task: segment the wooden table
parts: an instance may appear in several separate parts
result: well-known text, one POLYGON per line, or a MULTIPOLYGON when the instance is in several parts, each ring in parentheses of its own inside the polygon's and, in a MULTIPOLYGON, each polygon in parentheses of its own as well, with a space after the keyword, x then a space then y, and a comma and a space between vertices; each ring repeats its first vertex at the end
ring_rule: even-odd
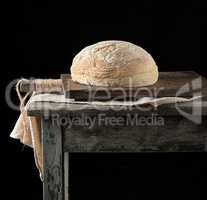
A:
MULTIPOLYGON (((195 152, 207 151, 207 106, 204 97, 201 101, 173 104, 160 105, 157 109, 153 108, 142 110, 136 107, 128 107, 126 106, 121 109, 117 106, 115 110, 108 106, 101 106, 95 107, 91 105, 81 105, 64 103, 44 102, 44 106, 39 102, 34 102, 29 105, 28 110, 28 115, 33 116, 40 116, 42 120, 42 134, 43 146, 44 168, 44 200, 69 200, 69 153, 78 152, 190 152, 195 152), (129 125, 130 119, 135 119, 139 122, 129 125), (93 127, 86 121, 90 119, 94 121, 93 127), (73 124, 70 128, 71 120, 73 120, 73 124), (191 115, 185 115, 185 113, 191 113, 191 115), (82 123, 78 122, 82 119, 82 123), (192 115, 192 108, 194 112, 192 115)), ((188 72, 177 73, 178 82, 185 76, 186 83, 191 85, 192 78, 198 78, 198 74, 194 73, 189 76, 188 72)), ((200 92, 206 95, 206 80, 203 79, 205 87, 200 88, 200 92)), ((175 73, 169 72, 167 76, 175 76, 175 73)))

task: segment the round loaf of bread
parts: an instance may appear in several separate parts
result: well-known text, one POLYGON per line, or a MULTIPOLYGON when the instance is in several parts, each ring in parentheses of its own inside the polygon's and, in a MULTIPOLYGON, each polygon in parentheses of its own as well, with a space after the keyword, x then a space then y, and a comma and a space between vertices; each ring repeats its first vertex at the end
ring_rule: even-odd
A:
POLYGON ((86 47, 75 56, 71 68, 71 76, 73 81, 83 84, 96 86, 113 87, 133 87, 148 86, 154 84, 158 79, 158 69, 156 64, 151 55, 142 48, 138 46, 128 42, 122 41, 102 41, 90 46, 86 47))

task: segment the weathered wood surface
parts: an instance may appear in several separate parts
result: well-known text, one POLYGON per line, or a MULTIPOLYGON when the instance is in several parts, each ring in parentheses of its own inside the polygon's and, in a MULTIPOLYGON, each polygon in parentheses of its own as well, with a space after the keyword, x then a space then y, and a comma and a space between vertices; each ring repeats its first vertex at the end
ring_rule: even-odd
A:
POLYGON ((69 152, 65 152, 64 155, 64 197, 65 199, 63 200, 69 200, 70 196, 69 198, 70 190, 70 185, 69 181, 70 177, 69 179, 70 173, 70 167, 68 166, 70 166, 69 162, 70 164, 69 152))
POLYGON ((27 112, 29 116, 41 116, 45 114, 46 112, 48 115, 57 114, 55 113, 62 114, 67 114, 69 111, 70 115, 79 115, 84 112, 84 113, 93 115, 98 114, 102 112, 106 113, 110 115, 119 115, 123 113, 138 113, 141 115, 150 115, 153 113, 161 115, 169 116, 180 115, 179 110, 179 109, 183 111, 183 112, 192 113, 192 109, 201 109, 201 115, 207 115, 207 97, 191 102, 180 103, 174 104, 169 104, 161 105, 157 108, 149 107, 142 107, 146 109, 143 109, 139 107, 121 106, 114 106, 100 105, 96 106, 92 105, 86 105, 72 104, 66 103, 44 102, 33 102, 27 105, 27 112))
POLYGON ((88 124, 81 126, 76 125, 69 122, 64 124, 63 138, 64 136, 64 151, 75 152, 183 152, 206 151, 207 145, 206 141, 207 135, 207 118, 203 118, 202 123, 198 125, 186 119, 181 116, 174 116, 164 118, 164 124, 155 122, 150 125, 144 124, 146 125, 141 124, 130 126, 131 125, 126 126, 118 125, 111 126, 103 124, 100 124, 97 120, 94 126, 88 126, 88 124))
MULTIPOLYGON (((199 81, 195 81, 200 75, 192 71, 182 71, 178 72, 159 72, 159 79, 154 85, 145 87, 135 88, 124 88, 124 93, 126 98, 135 99, 145 96, 149 96, 149 90, 153 97, 175 96, 179 89, 185 85, 185 84, 189 84, 189 88, 195 87, 197 87, 197 89, 201 89, 199 85, 195 84, 200 84, 199 81)), ((63 82, 63 87, 64 93, 67 98, 73 98, 77 100, 108 100, 119 96, 121 100, 123 95, 123 90, 120 90, 120 88, 114 88, 90 86, 85 85, 77 83, 72 81, 71 76, 64 73, 61 77, 63 82), (106 93, 106 91, 110 91, 110 93, 106 93)), ((203 93, 207 94, 207 80, 202 76, 202 87, 203 93)), ((192 97, 192 89, 182 94, 183 97, 192 97)))
MULTIPOLYGON (((101 106, 95 107, 91 105, 84 105, 84 107, 77 104, 46 102, 33 102, 28 105, 28 114, 31 116, 41 116, 42 120, 43 155, 44 169, 43 173, 44 177, 44 200, 68 200, 69 182, 68 176, 69 168, 68 162, 69 162, 68 152, 193 152, 207 151, 207 107, 206 98, 204 97, 201 102, 199 101, 175 104, 162 105, 156 109, 146 110, 141 110, 135 107, 126 107, 117 106, 113 109, 108 106, 101 106), (137 114, 143 117, 150 117, 153 115, 164 119, 163 123, 159 121, 150 125, 145 124, 131 125, 112 125, 100 124, 96 121, 93 126, 74 124, 70 127, 70 121, 67 122, 68 119, 73 119, 83 114, 90 118, 97 117, 102 114, 106 117, 111 117, 115 118, 122 117, 125 121, 128 114, 132 116, 137 114), (201 112, 195 113, 197 117, 202 117, 202 123, 197 124, 181 115, 178 108, 187 113, 192 113, 192 108, 202 108, 201 112), (48 118, 44 118, 45 114, 48 118)), ((167 93, 159 93, 165 96, 172 96, 177 91, 179 87, 188 83, 193 79, 197 77, 197 74, 190 72, 179 72, 177 73, 161 73, 160 77, 161 83, 157 83, 156 87, 163 85, 170 89, 167 93)), ((204 84, 201 89, 204 96, 206 93, 206 87, 204 84)), ((190 97, 193 94, 188 93, 190 97)))
POLYGON ((43 173, 44 179, 43 186, 44 196, 44 200, 63 200, 64 194, 64 183, 63 158, 62 147, 63 149, 62 140, 62 135, 60 127, 59 127, 54 124, 52 124, 50 120, 42 118, 42 127, 43 149, 43 166, 44 168, 43 173))
MULTIPOLYGON (((200 75, 194 72, 189 71, 187 72, 160 72, 159 81, 155 85, 148 87, 149 91, 155 91, 159 91, 158 96, 156 97, 171 96, 176 96, 176 92, 178 92, 184 85, 186 90, 188 91, 177 95, 183 97, 190 97, 194 95, 198 96, 201 95, 203 96, 201 105, 199 100, 195 102, 190 102, 175 104, 162 105, 158 109, 145 112, 140 110, 135 107, 131 107, 123 106, 114 106, 111 110, 109 106, 100 105, 95 107, 90 105, 84 105, 84 107, 77 104, 60 103, 48 102, 33 102, 28 105, 28 115, 42 115, 46 112, 51 114, 56 113, 65 113, 70 112, 71 114, 76 113, 74 114, 85 112, 95 114, 101 111, 108 112, 112 114, 126 112, 139 112, 140 114, 147 115, 148 113, 155 112, 161 115, 179 115, 177 107, 185 112, 191 112, 192 108, 196 108, 202 107, 202 111, 201 115, 207 115, 207 81, 204 77, 200 77, 200 75), (115 108, 116 112, 113 112, 113 108, 115 108), (200 79, 196 79, 199 77, 200 79)), ((76 83, 72 82, 68 75, 63 75, 62 77, 64 89, 66 93, 66 97, 70 89, 70 95, 73 93, 78 100, 78 95, 76 96, 77 91, 80 96, 85 98, 84 95, 88 94, 88 86, 81 85, 76 83)), ((143 95, 139 93, 140 96, 149 96, 149 94, 146 94, 143 89, 143 95)), ((117 96, 116 91, 112 92, 112 96, 117 96)), ((96 91, 97 86, 92 88, 96 91)))

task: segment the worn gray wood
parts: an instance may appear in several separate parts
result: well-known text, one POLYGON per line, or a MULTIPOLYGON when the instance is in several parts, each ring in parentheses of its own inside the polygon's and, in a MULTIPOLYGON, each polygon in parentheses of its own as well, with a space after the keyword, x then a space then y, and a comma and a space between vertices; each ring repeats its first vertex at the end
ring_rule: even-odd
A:
POLYGON ((191 113, 193 107, 196 108, 201 108, 202 113, 200 114, 203 115, 207 115, 207 97, 203 97, 205 98, 199 99, 197 101, 181 103, 177 104, 168 104, 162 105, 157 108, 153 108, 146 110, 140 109, 140 107, 120 106, 112 106, 114 107, 104 105, 100 105, 96 106, 92 105, 84 105, 63 103, 47 102, 33 102, 27 105, 27 114, 30 116, 41 116, 47 113, 50 115, 57 114, 61 115, 69 113, 75 116, 80 114, 84 112, 85 113, 93 115, 99 114, 100 112, 104 112, 111 115, 119 115, 123 113, 138 113, 141 115, 151 115, 151 113, 154 113, 162 115, 171 116, 175 116, 180 115, 180 114, 177 108, 181 109, 184 112, 191 113))
MULTIPOLYGON (((86 105, 83 107, 77 104, 46 102, 33 102, 28 105, 28 115, 33 116, 40 116, 42 120, 43 155, 44 161, 44 200, 69 200, 69 189, 69 156, 68 152, 193 152, 207 151, 207 100, 205 96, 200 105, 200 101, 165 105, 145 111, 135 107, 125 107, 115 106, 115 109, 111 109, 110 106, 101 106, 95 107, 91 105, 86 105), (153 124, 151 125, 103 125, 96 122, 94 126, 89 127, 86 125, 74 125, 70 128, 68 123, 61 122, 61 119, 75 119, 83 114, 90 118, 97 117, 103 113, 106 117, 111 117, 116 118, 128 115, 138 115, 143 117, 158 116, 164 119, 164 125, 153 124), (201 112, 196 113, 195 118, 202 116, 203 120, 201 124, 197 124, 184 117, 177 108, 177 105, 183 112, 192 113, 192 108, 201 108, 201 112), (45 113, 49 118, 44 118, 45 113)), ((161 73, 162 84, 158 83, 157 87, 164 84, 172 88, 171 93, 165 93, 165 96, 170 96, 183 84, 187 83, 198 75, 192 72, 176 72, 174 73, 161 73)), ((204 96, 206 93, 205 81, 204 87, 200 88, 204 96)))
POLYGON ((64 195, 65 199, 63 200, 69 200, 70 187, 68 186, 70 185, 69 180, 69 174, 70 176, 69 171, 69 152, 65 152, 64 155, 64 195))
POLYGON ((42 117, 42 126, 43 148, 43 165, 44 169, 43 171, 44 181, 43 186, 44 196, 44 200, 63 200, 64 194, 64 181, 63 177, 64 175, 63 170, 63 166, 62 139, 62 135, 61 128, 51 123, 51 121, 42 117))
MULTIPOLYGON (((76 82, 72 81, 70 74, 64 74, 61 76, 63 84, 63 88, 66 98, 73 98, 77 100, 107 100, 112 99, 119 96, 121 100, 123 95, 124 89, 124 97, 135 100, 149 95, 149 90, 152 97, 175 96, 178 90, 186 84, 189 84, 190 88, 192 84, 199 84, 199 81, 194 81, 198 78, 201 77, 202 83, 202 87, 203 91, 207 96, 207 81, 206 79, 195 72, 191 71, 179 71, 177 72, 159 72, 159 78, 157 82, 153 85, 144 87, 122 88, 122 90, 119 88, 101 87, 84 85, 76 82), (106 91, 110 91, 110 93, 106 93, 106 91), (146 91, 147 88, 147 93, 146 91)), ((192 89, 182 94, 183 97, 192 97, 192 89)))
MULTIPOLYGON (((77 104, 60 103, 48 102, 33 102, 28 105, 28 115, 35 116, 39 116, 44 115, 45 112, 52 114, 57 113, 62 114, 70 112, 71 115, 84 112, 88 113, 97 114, 101 111, 113 114, 118 114, 124 112, 138 112, 142 115, 147 115, 153 111, 161 115, 179 115, 178 109, 175 107, 178 107, 185 112, 191 112, 192 107, 202 107, 202 111, 201 115, 207 115, 207 80, 203 77, 196 73, 191 71, 187 71, 185 72, 159 72, 160 76, 158 82, 152 86, 144 87, 150 90, 154 95, 154 91, 159 91, 157 97, 172 96, 176 96, 176 92, 184 86, 189 87, 189 91, 183 93, 178 96, 185 97, 190 97, 194 95, 198 96, 199 95, 203 96, 202 100, 202 104, 200 104, 200 101, 196 102, 179 103, 179 105, 173 104, 164 105, 160 106, 156 111, 152 110, 149 112, 142 111, 134 107, 130 107, 124 106, 120 111, 120 106, 114 106, 115 112, 108 106, 101 105, 96 107, 89 105, 84 105, 84 108, 77 104), (198 77, 200 80, 196 81, 198 77)), ((73 92, 76 98, 76 92, 81 93, 80 97, 81 96, 85 98, 83 94, 88 94, 88 86, 86 86, 72 82, 69 76, 63 75, 62 77, 64 90, 66 94, 70 92, 70 96, 73 92)), ((112 90, 112 96, 114 97, 117 95, 116 88, 114 93, 112 90)), ((96 87, 91 89, 96 91, 96 87)), ((139 93, 141 96, 145 96, 145 93, 142 95, 139 93)), ((125 88, 126 92, 129 89, 125 88)))
POLYGON ((131 126, 132 125, 124 126, 120 125, 108 126, 104 124, 97 123, 93 126, 90 127, 86 125, 84 126, 73 125, 71 128, 71 124, 65 125, 63 134, 64 140, 64 151, 75 152, 190 152, 199 151, 201 152, 206 151, 207 123, 207 118, 204 118, 201 124, 196 124, 181 116, 167 117, 163 118, 165 123, 152 122, 155 124, 148 125, 144 125, 140 123, 142 125, 135 126, 137 125, 131 126))

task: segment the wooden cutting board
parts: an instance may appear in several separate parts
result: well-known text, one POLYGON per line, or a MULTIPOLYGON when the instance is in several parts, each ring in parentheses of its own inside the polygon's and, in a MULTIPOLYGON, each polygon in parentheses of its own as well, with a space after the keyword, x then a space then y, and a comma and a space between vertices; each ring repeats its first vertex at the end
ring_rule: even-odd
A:
POLYGON ((63 86, 63 90, 66 98, 73 98, 77 100, 108 100, 113 99, 120 100, 125 99, 132 100, 136 100, 142 97, 168 97, 170 96, 191 97, 195 95, 200 95, 207 96, 207 79, 206 79, 195 72, 191 71, 179 71, 177 72, 159 72, 159 79, 154 85, 145 87, 131 88, 119 88, 101 87, 84 85, 73 81, 72 80, 70 75, 66 74, 61 75, 63 86))

